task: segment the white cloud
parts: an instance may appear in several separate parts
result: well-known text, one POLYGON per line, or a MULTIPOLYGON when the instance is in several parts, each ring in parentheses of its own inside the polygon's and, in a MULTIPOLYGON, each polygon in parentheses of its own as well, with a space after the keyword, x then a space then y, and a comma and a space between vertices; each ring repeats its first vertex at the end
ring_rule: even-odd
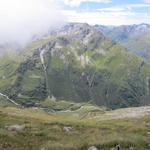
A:
POLYGON ((130 9, 137 8, 150 7, 150 4, 144 4, 140 3, 138 4, 129 4, 125 6, 126 8, 130 9))
POLYGON ((97 9, 98 11, 111 12, 118 12, 127 11, 131 10, 135 8, 141 8, 150 7, 150 4, 144 4, 138 3, 140 4, 133 4, 123 5, 111 7, 97 9))
POLYGON ((94 12, 88 11, 79 12, 72 10, 65 10, 64 9, 63 14, 67 16, 69 21, 72 22, 77 22, 88 23, 92 25, 96 24, 113 25, 124 25, 133 24, 137 24, 145 22, 146 23, 150 23, 150 16, 146 13, 135 13, 130 11, 126 11, 118 10, 108 12, 102 11, 92 11, 94 12))
POLYGON ((96 9, 97 11, 104 12, 121 12, 127 10, 125 8, 121 7, 110 7, 106 8, 96 9))
POLYGON ((150 3, 150 0, 143 0, 143 2, 148 3, 150 3))
POLYGON ((75 6, 79 6, 81 3, 86 2, 92 2, 105 3, 109 3, 113 0, 62 0, 65 4, 73 7, 75 6))
POLYGON ((130 24, 149 23, 150 23, 150 16, 149 12, 142 12, 134 11, 134 8, 146 8, 144 7, 150 8, 150 4, 136 3, 138 4, 130 4, 114 6, 111 7, 101 8, 94 10, 83 10, 79 11, 73 10, 64 10, 63 13, 67 16, 69 21, 72 22, 85 22, 91 24, 96 24, 113 25, 117 25, 130 24))
POLYGON ((63 22, 63 18, 58 6, 54 0, 0 0, 0 44, 7 43, 14 43, 24 44, 29 41, 32 37, 33 35, 38 34, 42 34, 48 31, 48 29, 53 28, 57 25, 63 22))

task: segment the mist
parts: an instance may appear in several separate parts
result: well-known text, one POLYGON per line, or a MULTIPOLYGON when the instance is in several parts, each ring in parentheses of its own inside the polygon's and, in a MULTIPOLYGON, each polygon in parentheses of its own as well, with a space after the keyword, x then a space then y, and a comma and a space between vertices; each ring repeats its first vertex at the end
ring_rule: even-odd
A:
POLYGON ((56 1, 57 0, 0 0, 0 45, 8 44, 14 44, 14 43, 22 46, 26 44, 31 41, 32 38, 36 35, 43 35, 48 31, 58 27, 64 23, 65 22, 65 18, 61 13, 61 9, 56 1))

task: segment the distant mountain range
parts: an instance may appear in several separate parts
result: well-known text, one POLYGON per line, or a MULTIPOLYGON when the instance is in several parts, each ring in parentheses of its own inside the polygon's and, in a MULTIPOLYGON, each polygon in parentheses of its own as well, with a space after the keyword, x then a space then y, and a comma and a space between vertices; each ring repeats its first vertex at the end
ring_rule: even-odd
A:
POLYGON ((144 24, 135 25, 131 25, 113 26, 108 26, 96 25, 95 27, 104 33, 104 35, 119 43, 125 47, 130 51, 134 52, 134 53, 147 59, 150 59, 150 25, 148 24, 146 24, 142 23, 144 24))
POLYGON ((47 98, 54 100, 64 100, 78 102, 90 102, 99 105, 115 108, 148 105, 150 104, 150 65, 149 61, 130 52, 130 49, 137 54, 146 58, 149 59, 149 48, 148 44, 149 32, 150 26, 145 24, 129 26, 112 27, 100 26, 91 26, 87 24, 77 23, 71 23, 58 30, 51 33, 46 37, 40 39, 33 42, 21 51, 17 52, 13 51, 0 57, 0 92, 8 96, 16 102, 25 106, 35 106, 39 103, 47 98), (145 45, 145 49, 141 48, 145 45))

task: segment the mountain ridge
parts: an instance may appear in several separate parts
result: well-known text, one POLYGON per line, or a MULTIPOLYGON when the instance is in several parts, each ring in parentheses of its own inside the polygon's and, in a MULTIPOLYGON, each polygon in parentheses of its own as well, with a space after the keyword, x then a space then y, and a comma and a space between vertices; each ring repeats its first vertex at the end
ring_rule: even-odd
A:
POLYGON ((14 57, 6 56, 7 59, 0 66, 8 69, 1 70, 0 76, 1 78, 0 88, 1 92, 9 96, 9 98, 15 99, 17 103, 27 106, 32 106, 44 100, 48 97, 55 100, 65 100, 77 102, 87 102, 91 101, 96 104, 112 108, 116 108, 134 106, 148 105, 150 79, 149 63, 145 60, 128 52, 119 44, 110 40, 101 32, 94 27, 87 24, 71 24, 56 33, 58 34, 53 34, 46 38, 35 41, 14 57))
POLYGON ((150 37, 150 25, 148 24, 143 23, 141 24, 128 25, 116 26, 110 26, 112 27, 106 26, 96 25, 95 27, 103 32, 104 35, 108 37, 114 41, 119 43, 125 47, 130 51, 142 57, 147 59, 148 61, 150 58, 150 43, 149 45, 150 37))

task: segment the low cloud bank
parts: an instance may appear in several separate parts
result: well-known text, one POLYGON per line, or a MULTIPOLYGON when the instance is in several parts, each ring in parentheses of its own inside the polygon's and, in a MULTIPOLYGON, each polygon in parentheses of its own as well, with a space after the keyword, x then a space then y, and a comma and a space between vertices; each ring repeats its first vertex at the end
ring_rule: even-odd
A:
POLYGON ((49 30, 51 30, 57 27, 58 27, 64 23, 65 19, 61 12, 60 8, 56 2, 56 0, 0 0, 0 45, 7 44, 13 44, 24 45, 30 41, 35 35, 43 35, 49 30))

